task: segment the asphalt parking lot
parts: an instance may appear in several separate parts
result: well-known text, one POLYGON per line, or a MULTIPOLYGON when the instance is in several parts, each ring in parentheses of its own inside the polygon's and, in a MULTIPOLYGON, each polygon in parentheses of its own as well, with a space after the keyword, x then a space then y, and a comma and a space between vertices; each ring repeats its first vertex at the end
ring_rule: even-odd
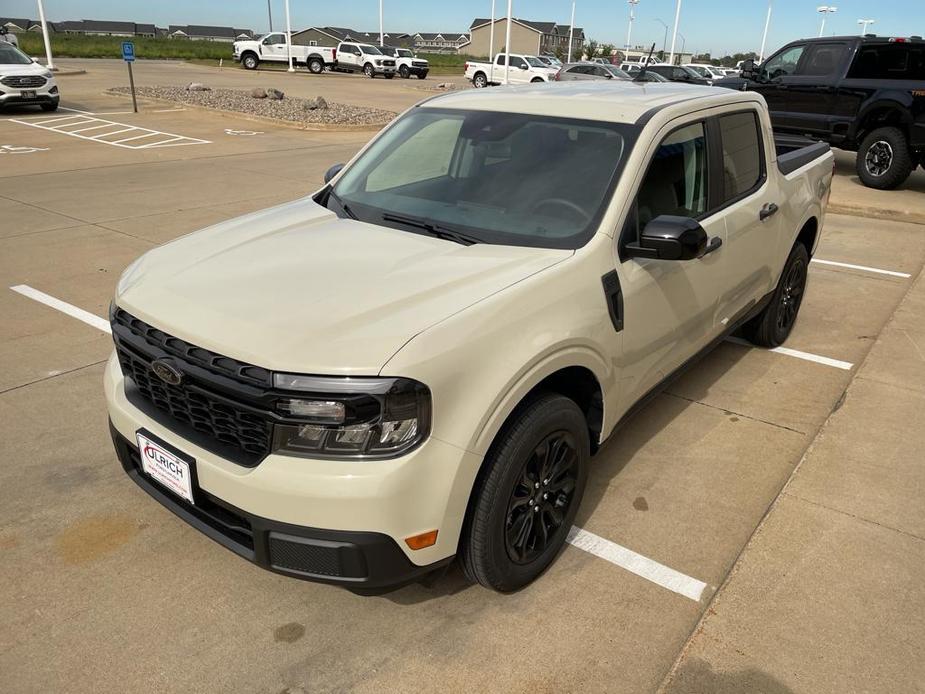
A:
MULTIPOLYGON (((0 667, 6 691, 126 692, 546 691, 916 691, 925 677, 918 646, 925 636, 920 569, 925 563, 925 516, 921 504, 925 290, 921 281, 925 246, 925 172, 917 171, 903 190, 882 193, 860 187, 848 156, 839 154, 838 178, 799 321, 784 350, 764 351, 733 342, 724 344, 642 410, 598 452, 576 525, 582 530, 545 576, 523 591, 505 597, 465 583, 460 570, 372 598, 263 572, 207 539, 149 498, 126 477, 111 450, 101 380, 112 343, 102 320, 123 267, 151 247, 213 223, 312 193, 329 165, 346 160, 371 137, 369 132, 315 132, 152 102, 132 114, 129 99, 102 95, 103 89, 122 84, 124 67, 115 61, 76 61, 88 74, 60 78, 64 108, 57 115, 25 110, 0 114, 0 489, 0 667), (817 649, 820 638, 835 645, 839 658, 817 649)), ((145 84, 199 82, 241 88, 279 84, 289 93, 400 110, 429 95, 420 86, 351 76, 269 75, 165 64, 135 71, 145 84)))

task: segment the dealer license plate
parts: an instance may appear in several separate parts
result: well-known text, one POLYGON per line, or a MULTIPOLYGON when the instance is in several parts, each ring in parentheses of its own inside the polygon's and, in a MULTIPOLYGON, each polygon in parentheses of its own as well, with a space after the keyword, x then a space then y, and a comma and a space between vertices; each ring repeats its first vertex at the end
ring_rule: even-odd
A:
POLYGON ((193 503, 192 481, 190 464, 164 448, 162 445, 150 439, 141 433, 136 433, 143 471, 152 479, 187 501, 193 503))

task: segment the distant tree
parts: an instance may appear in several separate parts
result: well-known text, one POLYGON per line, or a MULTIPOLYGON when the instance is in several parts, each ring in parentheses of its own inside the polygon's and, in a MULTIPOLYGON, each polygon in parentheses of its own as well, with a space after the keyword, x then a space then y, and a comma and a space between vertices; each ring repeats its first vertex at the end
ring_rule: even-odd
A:
POLYGON ((710 53, 703 53, 701 54, 697 54, 692 57, 692 62, 697 63, 703 63, 712 64, 712 59, 710 53))
POLYGON ((594 40, 589 40, 584 46, 584 53, 587 57, 588 61, 594 59, 598 54, 600 50, 600 44, 594 40))
POLYGON ((557 45, 554 50, 554 54, 557 59, 564 62, 567 57, 566 52, 561 45, 557 45))
POLYGON ((612 44, 607 43, 600 46, 600 55, 610 62, 613 62, 613 57, 616 52, 616 47, 612 44))

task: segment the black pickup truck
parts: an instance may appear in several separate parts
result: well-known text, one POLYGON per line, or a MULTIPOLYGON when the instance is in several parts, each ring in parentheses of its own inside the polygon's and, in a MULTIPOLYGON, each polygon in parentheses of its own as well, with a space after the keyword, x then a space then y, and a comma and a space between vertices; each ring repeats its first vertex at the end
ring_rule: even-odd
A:
POLYGON ((891 38, 868 35, 861 37, 829 37, 791 42, 769 57, 759 66, 745 62, 741 77, 715 81, 714 85, 759 92, 767 101, 775 131, 804 135, 823 140, 838 148, 858 152, 856 168, 861 181, 870 188, 889 189, 901 185, 919 163, 925 166, 925 42, 921 37, 891 38))

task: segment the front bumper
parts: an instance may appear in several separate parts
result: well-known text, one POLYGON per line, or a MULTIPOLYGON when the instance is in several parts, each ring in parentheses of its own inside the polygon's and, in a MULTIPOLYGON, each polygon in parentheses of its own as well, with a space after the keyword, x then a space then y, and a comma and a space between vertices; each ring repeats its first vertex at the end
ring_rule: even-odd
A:
POLYGON ((29 91, 24 89, 12 88, 4 85, 0 85, 0 108, 11 106, 38 105, 56 104, 59 103, 60 95, 56 85, 52 83, 34 90, 36 93, 35 97, 26 97, 22 95, 22 91, 29 91))
POLYGON ((177 428, 138 409, 125 395, 125 380, 114 356, 105 368, 104 384, 115 448, 124 469, 134 481, 163 505, 217 542, 266 569, 296 577, 359 588, 377 589, 403 584, 450 562, 455 554, 472 483, 482 458, 432 437, 402 458, 377 461, 341 461, 304 459, 270 453, 255 467, 240 466, 204 449, 173 430, 177 428), (142 429, 179 454, 194 458, 194 506, 165 490, 140 471, 135 436, 142 429), (437 528, 437 544, 413 552, 403 539, 437 528))

